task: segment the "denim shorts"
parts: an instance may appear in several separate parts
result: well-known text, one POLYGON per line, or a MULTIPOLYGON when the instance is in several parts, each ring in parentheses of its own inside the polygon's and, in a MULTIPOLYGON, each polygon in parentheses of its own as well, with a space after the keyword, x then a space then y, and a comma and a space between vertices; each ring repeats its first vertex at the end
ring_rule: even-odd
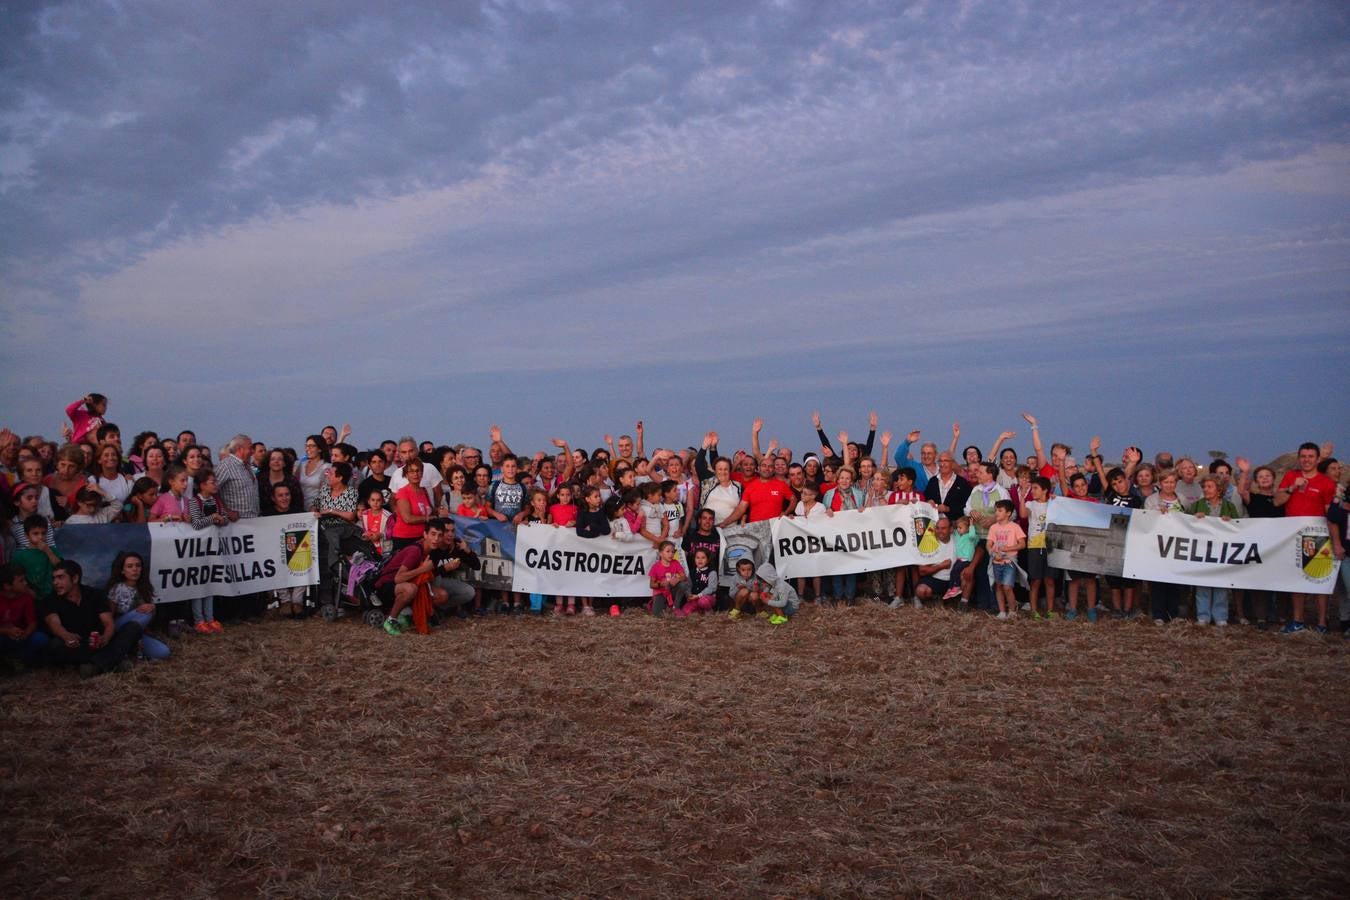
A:
POLYGON ((993 571, 994 581, 996 585, 1013 586, 1016 582, 1016 568, 1012 563, 1005 564, 993 564, 993 571))

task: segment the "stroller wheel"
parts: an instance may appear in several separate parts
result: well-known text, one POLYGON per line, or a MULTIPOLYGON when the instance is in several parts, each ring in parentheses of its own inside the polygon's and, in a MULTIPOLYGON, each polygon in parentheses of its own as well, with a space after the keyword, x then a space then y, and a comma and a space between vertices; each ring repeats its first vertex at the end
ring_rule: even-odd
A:
POLYGON ((363 621, 368 625, 375 627, 381 627, 385 619, 385 614, 381 609, 373 608, 366 611, 363 615, 363 621))
POLYGON ((327 603, 320 607, 319 612, 323 619, 328 622, 334 622, 339 618, 340 612, 339 608, 335 604, 327 603))

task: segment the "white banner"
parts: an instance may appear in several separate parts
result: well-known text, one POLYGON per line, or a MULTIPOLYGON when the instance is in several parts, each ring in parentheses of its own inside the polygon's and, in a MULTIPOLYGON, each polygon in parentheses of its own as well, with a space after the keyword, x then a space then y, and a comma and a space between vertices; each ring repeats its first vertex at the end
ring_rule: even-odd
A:
MULTIPOLYGON (((582 539, 574 530, 543 524, 521 525, 516 531, 512 590, 519 592, 566 596, 610 597, 639 597, 652 595, 648 572, 658 558, 657 550, 646 540, 618 541, 609 536, 582 539)), ((688 571, 681 552, 676 555, 688 571)))
POLYGON ((937 511, 926 502, 837 512, 832 517, 804 518, 779 518, 772 521, 772 548, 778 572, 786 578, 856 573, 924 563, 936 557, 939 551, 937 539, 928 530, 938 516, 937 511))
POLYGON ((1332 593, 1340 563, 1334 558, 1327 521, 1315 517, 1245 518, 1227 521, 1213 515, 1202 519, 1183 514, 1135 510, 1129 520, 1122 571, 1125 577, 1184 584, 1319 594, 1332 593))
POLYGON ((149 564, 151 582, 161 601, 175 601, 207 596, 235 596, 282 588, 315 584, 318 580, 317 520, 313 513, 245 519, 222 526, 212 526, 198 530, 184 523, 153 523, 148 525, 150 544, 149 564))

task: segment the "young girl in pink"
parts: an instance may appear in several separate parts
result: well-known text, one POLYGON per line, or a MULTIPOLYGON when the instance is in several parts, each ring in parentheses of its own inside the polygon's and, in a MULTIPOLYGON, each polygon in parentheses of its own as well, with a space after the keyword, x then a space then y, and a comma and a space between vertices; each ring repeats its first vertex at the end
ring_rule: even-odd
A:
POLYGON ((689 594, 690 582, 686 571, 680 562, 675 558, 676 546, 673 542, 666 540, 659 544, 659 558, 649 571, 649 579, 652 590, 652 611, 655 616, 662 616, 667 606, 679 611, 689 594))
POLYGON ((149 522, 191 522, 190 500, 187 493, 188 479, 186 468, 178 464, 173 464, 166 473, 167 491, 159 495, 150 511, 149 522))

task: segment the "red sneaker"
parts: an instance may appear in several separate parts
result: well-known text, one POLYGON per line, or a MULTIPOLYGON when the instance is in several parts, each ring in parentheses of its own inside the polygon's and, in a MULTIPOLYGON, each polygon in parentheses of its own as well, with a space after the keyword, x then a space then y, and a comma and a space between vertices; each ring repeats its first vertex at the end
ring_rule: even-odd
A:
POLYGON ((217 620, 212 619, 209 624, 210 632, 218 634, 225 632, 224 631, 223 625, 217 620))

